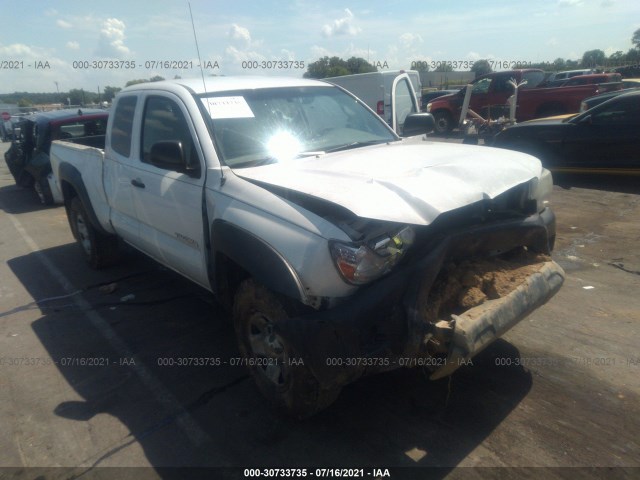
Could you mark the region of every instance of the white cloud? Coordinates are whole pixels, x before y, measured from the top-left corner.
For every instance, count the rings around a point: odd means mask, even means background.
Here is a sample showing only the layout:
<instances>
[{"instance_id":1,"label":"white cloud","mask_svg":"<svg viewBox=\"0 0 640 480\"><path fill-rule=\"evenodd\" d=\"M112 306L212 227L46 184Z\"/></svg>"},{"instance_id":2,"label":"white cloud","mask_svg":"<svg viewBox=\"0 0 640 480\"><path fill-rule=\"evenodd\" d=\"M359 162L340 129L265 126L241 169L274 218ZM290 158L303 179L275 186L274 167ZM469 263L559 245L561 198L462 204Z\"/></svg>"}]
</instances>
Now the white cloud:
<instances>
[{"instance_id":1,"label":"white cloud","mask_svg":"<svg viewBox=\"0 0 640 480\"><path fill-rule=\"evenodd\" d=\"M57 26L61 27L62 28L67 29L72 27L72 24L64 20L60 19L59 18L56 22Z\"/></svg>"},{"instance_id":2,"label":"white cloud","mask_svg":"<svg viewBox=\"0 0 640 480\"><path fill-rule=\"evenodd\" d=\"M236 40L241 42L247 45L251 45L251 36L249 30L236 24L233 24L230 30L228 35L232 40Z\"/></svg>"},{"instance_id":3,"label":"white cloud","mask_svg":"<svg viewBox=\"0 0 640 480\"><path fill-rule=\"evenodd\" d=\"M54 16L58 15L58 11L54 9L48 9L43 13L47 16Z\"/></svg>"},{"instance_id":4,"label":"white cloud","mask_svg":"<svg viewBox=\"0 0 640 480\"><path fill-rule=\"evenodd\" d=\"M66 47L72 50L78 50L80 47L79 43L76 41L70 41L66 43Z\"/></svg>"},{"instance_id":5,"label":"white cloud","mask_svg":"<svg viewBox=\"0 0 640 480\"><path fill-rule=\"evenodd\" d=\"M0 46L0 55L7 56L11 56L21 58L27 57L40 59L43 54L42 48L35 47L31 47L27 45L17 43L4 46Z\"/></svg>"},{"instance_id":6,"label":"white cloud","mask_svg":"<svg viewBox=\"0 0 640 480\"><path fill-rule=\"evenodd\" d=\"M548 41L547 39L546 45L551 46L557 46L558 44L557 38L555 37L551 37Z\"/></svg>"},{"instance_id":7,"label":"white cloud","mask_svg":"<svg viewBox=\"0 0 640 480\"><path fill-rule=\"evenodd\" d=\"M562 7L569 6L567 7L582 6L583 4L583 0L558 0L558 5Z\"/></svg>"},{"instance_id":8,"label":"white cloud","mask_svg":"<svg viewBox=\"0 0 640 480\"><path fill-rule=\"evenodd\" d=\"M421 35L417 34L409 33L405 33L400 36L400 41L403 46L407 48L417 46L415 45L423 43L423 39Z\"/></svg>"},{"instance_id":9,"label":"white cloud","mask_svg":"<svg viewBox=\"0 0 640 480\"><path fill-rule=\"evenodd\" d=\"M131 53L130 49L124 44L125 36L125 23L116 18L109 18L104 22L100 32L99 43L97 51L97 55L110 58L121 58L127 56Z\"/></svg>"},{"instance_id":10,"label":"white cloud","mask_svg":"<svg viewBox=\"0 0 640 480\"><path fill-rule=\"evenodd\" d=\"M322 34L326 37L338 36L342 35L355 36L362 30L353 24L354 15L348 8L344 10L347 16L334 20L329 24L325 24L322 28Z\"/></svg>"},{"instance_id":11,"label":"white cloud","mask_svg":"<svg viewBox=\"0 0 640 480\"><path fill-rule=\"evenodd\" d=\"M266 57L260 53L256 51L246 50L242 50L237 48L233 46L228 46L225 50L226 58L225 65L229 60L233 63L237 65L244 61L257 61L266 60Z\"/></svg>"}]
</instances>

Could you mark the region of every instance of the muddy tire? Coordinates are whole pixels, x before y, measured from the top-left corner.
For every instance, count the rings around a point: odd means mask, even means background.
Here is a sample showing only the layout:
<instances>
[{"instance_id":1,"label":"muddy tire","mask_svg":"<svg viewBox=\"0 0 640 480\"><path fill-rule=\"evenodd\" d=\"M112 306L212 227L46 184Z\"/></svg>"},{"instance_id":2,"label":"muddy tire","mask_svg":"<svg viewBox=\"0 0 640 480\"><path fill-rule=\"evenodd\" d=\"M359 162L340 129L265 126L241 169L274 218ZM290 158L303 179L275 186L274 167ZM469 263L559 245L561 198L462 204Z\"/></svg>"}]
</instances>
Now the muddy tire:
<instances>
[{"instance_id":1,"label":"muddy tire","mask_svg":"<svg viewBox=\"0 0 640 480\"><path fill-rule=\"evenodd\" d=\"M445 135L453 130L453 121L451 116L448 112L444 111L439 111L434 113L435 126L434 127L434 133L441 135Z\"/></svg>"},{"instance_id":2,"label":"muddy tire","mask_svg":"<svg viewBox=\"0 0 640 480\"><path fill-rule=\"evenodd\" d=\"M280 321L288 318L295 313L295 304L280 298L263 286L250 279L241 283L235 296L233 309L235 330L241 355L246 359L249 368L259 390L274 406L286 414L299 419L308 417L329 406L338 396L340 389L323 389L307 367L297 361L300 357L290 344L276 332L276 327Z\"/></svg>"},{"instance_id":3,"label":"muddy tire","mask_svg":"<svg viewBox=\"0 0 640 480\"><path fill-rule=\"evenodd\" d=\"M91 223L84 207L81 201L78 197L73 197L69 205L68 212L70 225L75 238L81 248L86 260L92 268L99 269L111 265L117 261L118 257L118 244L117 237L110 235L106 235L98 231Z\"/></svg>"}]
</instances>

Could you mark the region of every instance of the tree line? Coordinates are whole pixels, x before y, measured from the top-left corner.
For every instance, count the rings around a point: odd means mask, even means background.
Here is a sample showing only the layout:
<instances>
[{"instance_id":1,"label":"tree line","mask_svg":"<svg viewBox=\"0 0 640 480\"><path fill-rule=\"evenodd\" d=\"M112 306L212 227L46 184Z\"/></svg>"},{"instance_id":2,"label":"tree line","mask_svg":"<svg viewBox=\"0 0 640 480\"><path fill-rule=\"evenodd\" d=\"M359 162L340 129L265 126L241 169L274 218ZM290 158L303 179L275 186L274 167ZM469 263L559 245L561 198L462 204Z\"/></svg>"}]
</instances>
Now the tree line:
<instances>
[{"instance_id":1,"label":"tree line","mask_svg":"<svg viewBox=\"0 0 640 480\"><path fill-rule=\"evenodd\" d=\"M532 63L526 67L531 68L538 68L548 71L557 71L584 68L591 68L599 70L613 70L620 71L625 76L640 76L640 27L632 34L632 41L633 47L626 52L617 51L607 56L603 50L597 49L586 51L580 60L557 58L552 62ZM111 102L113 98L122 88L106 85L101 92L91 92L80 89L72 89L67 92L53 93L41 93L15 92L11 94L0 94L0 103L16 104L21 107L29 107L33 105L58 103L76 105L97 104L103 102ZM363 58L353 56L345 60L335 56L325 56L309 64L303 77L318 79L353 74L373 72L378 71L379 64L371 63ZM476 60L470 69L477 76L492 72L491 63L486 59ZM148 79L136 79L126 82L125 87L135 84L165 80L160 76L155 76ZM419 71L429 71L428 62L417 59L414 63ZM450 64L441 63L433 72L449 72L454 71ZM406 69L411 69L409 64ZM177 74L174 78L180 78Z\"/></svg>"}]
</instances>

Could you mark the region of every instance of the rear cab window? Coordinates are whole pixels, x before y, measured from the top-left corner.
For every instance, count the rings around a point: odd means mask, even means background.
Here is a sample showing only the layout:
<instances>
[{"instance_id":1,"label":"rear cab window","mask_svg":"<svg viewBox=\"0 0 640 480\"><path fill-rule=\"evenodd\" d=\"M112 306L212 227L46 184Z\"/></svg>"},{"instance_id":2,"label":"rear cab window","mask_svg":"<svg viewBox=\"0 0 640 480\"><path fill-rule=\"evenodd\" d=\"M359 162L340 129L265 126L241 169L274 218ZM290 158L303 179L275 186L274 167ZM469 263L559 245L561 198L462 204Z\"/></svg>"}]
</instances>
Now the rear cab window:
<instances>
[{"instance_id":1,"label":"rear cab window","mask_svg":"<svg viewBox=\"0 0 640 480\"><path fill-rule=\"evenodd\" d=\"M115 109L113 122L111 132L111 147L113 151L125 157L129 157L131 153L131 146L134 115L137 102L137 96L124 96L119 99Z\"/></svg>"}]
</instances>

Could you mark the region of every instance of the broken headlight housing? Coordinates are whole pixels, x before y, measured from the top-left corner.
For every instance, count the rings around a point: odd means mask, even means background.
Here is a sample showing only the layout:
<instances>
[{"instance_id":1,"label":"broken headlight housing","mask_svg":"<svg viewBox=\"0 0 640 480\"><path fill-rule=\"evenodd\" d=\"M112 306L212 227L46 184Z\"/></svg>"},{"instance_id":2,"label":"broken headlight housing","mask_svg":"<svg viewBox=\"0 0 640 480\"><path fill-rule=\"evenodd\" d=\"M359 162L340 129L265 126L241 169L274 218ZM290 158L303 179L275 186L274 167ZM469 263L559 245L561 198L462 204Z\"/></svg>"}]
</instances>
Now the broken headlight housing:
<instances>
[{"instance_id":1,"label":"broken headlight housing","mask_svg":"<svg viewBox=\"0 0 640 480\"><path fill-rule=\"evenodd\" d=\"M380 237L369 242L357 245L345 243L338 241L331 241L329 245L331 254L337 269L343 279L352 284L361 285L368 283L388 273L397 264L414 242L415 234L414 229L408 226L398 231L395 235Z\"/></svg>"}]
</instances>

